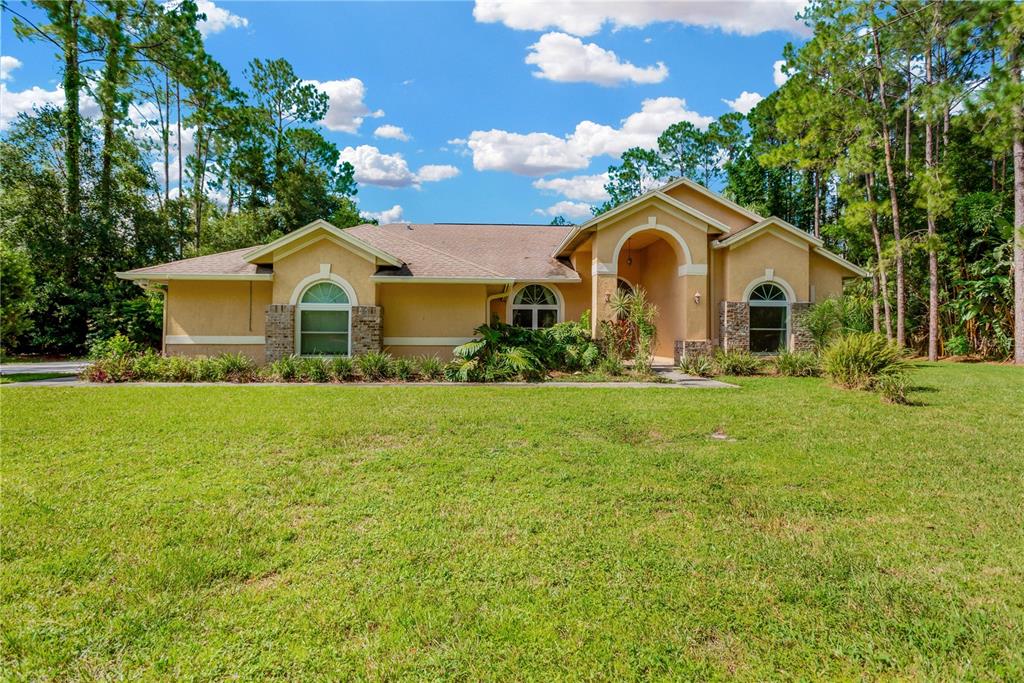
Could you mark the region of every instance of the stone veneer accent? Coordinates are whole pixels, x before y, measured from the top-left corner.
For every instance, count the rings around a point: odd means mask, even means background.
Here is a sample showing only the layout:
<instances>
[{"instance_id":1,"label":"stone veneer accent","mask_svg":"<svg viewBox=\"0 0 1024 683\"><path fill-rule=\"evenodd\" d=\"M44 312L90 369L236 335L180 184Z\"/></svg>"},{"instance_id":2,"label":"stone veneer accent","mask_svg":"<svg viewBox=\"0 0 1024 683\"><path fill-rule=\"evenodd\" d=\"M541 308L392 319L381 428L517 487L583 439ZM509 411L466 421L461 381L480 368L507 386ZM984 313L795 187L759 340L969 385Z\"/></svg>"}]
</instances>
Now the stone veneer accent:
<instances>
[{"instance_id":1,"label":"stone veneer accent","mask_svg":"<svg viewBox=\"0 0 1024 683\"><path fill-rule=\"evenodd\" d=\"M265 321L265 357L267 364L282 358L295 354L295 306L288 304L271 304L266 306Z\"/></svg>"},{"instance_id":2,"label":"stone veneer accent","mask_svg":"<svg viewBox=\"0 0 1024 683\"><path fill-rule=\"evenodd\" d=\"M382 350L382 308L378 306L353 306L351 310L351 348L353 356Z\"/></svg>"},{"instance_id":3,"label":"stone veneer accent","mask_svg":"<svg viewBox=\"0 0 1024 683\"><path fill-rule=\"evenodd\" d=\"M749 351L749 304L745 302L722 301L720 311L720 330L721 346L724 350Z\"/></svg>"},{"instance_id":4,"label":"stone veneer accent","mask_svg":"<svg viewBox=\"0 0 1024 683\"><path fill-rule=\"evenodd\" d=\"M676 340L674 344L674 362L676 366L684 359L702 355L710 355L712 352L712 344L710 340L698 341L700 340Z\"/></svg>"},{"instance_id":5,"label":"stone veneer accent","mask_svg":"<svg viewBox=\"0 0 1024 683\"><path fill-rule=\"evenodd\" d=\"M806 316L812 306L812 303L793 303L790 307L790 320L789 324L792 348L793 351L806 351L813 350L814 346L812 336L806 324Z\"/></svg>"}]
</instances>

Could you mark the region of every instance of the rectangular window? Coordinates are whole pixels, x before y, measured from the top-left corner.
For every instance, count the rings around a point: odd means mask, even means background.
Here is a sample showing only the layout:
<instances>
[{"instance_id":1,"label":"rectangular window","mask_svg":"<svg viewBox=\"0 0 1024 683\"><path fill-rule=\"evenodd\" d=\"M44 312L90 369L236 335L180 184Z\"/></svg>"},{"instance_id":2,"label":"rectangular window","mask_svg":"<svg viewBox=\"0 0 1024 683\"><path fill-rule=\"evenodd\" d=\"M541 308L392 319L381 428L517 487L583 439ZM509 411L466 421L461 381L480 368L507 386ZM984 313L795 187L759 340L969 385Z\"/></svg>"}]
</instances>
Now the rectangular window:
<instances>
[{"instance_id":1,"label":"rectangular window","mask_svg":"<svg viewBox=\"0 0 1024 683\"><path fill-rule=\"evenodd\" d=\"M533 311L529 309L513 309L512 321L512 325L520 327L529 328L533 328Z\"/></svg>"},{"instance_id":2,"label":"rectangular window","mask_svg":"<svg viewBox=\"0 0 1024 683\"><path fill-rule=\"evenodd\" d=\"M774 306L750 305L750 351L754 353L774 353L787 347L786 335L787 331L787 306Z\"/></svg>"},{"instance_id":3,"label":"rectangular window","mask_svg":"<svg viewBox=\"0 0 1024 683\"><path fill-rule=\"evenodd\" d=\"M308 311L301 311L300 318L300 354L305 355L347 355L349 351L349 311Z\"/></svg>"}]
</instances>

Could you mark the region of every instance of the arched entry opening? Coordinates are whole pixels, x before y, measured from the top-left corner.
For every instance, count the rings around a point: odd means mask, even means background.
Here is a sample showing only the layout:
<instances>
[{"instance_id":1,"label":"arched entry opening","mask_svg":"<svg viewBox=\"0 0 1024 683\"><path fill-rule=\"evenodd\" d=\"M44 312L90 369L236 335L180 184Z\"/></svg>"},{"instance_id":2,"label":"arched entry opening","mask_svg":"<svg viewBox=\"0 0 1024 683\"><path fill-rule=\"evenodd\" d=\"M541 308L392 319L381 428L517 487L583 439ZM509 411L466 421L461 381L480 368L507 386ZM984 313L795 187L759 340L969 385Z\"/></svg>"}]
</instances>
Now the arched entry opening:
<instances>
[{"instance_id":1,"label":"arched entry opening","mask_svg":"<svg viewBox=\"0 0 1024 683\"><path fill-rule=\"evenodd\" d=\"M749 318L749 348L752 353L775 353L788 348L789 326L789 303L785 291L779 286L770 282L764 282L754 287L749 294L748 301L750 307Z\"/></svg>"},{"instance_id":2,"label":"arched entry opening","mask_svg":"<svg viewBox=\"0 0 1024 683\"><path fill-rule=\"evenodd\" d=\"M659 359L672 359L676 340L685 339L684 279L680 277L680 268L690 262L687 246L677 235L658 226L644 226L625 233L619 241L616 251L617 290L627 292L642 288L647 294L648 300L658 308L654 354Z\"/></svg>"}]
</instances>

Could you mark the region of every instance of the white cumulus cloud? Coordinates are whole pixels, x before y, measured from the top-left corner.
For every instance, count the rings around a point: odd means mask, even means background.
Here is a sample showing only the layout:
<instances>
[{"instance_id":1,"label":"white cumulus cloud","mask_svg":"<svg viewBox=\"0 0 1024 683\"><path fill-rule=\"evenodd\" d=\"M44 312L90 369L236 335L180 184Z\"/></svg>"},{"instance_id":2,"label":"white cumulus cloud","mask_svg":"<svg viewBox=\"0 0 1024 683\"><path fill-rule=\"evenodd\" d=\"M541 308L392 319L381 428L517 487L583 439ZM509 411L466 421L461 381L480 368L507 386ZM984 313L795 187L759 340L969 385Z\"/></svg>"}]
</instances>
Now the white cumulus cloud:
<instances>
[{"instance_id":1,"label":"white cumulus cloud","mask_svg":"<svg viewBox=\"0 0 1024 683\"><path fill-rule=\"evenodd\" d=\"M386 124L378 127L373 133L375 137L389 139L394 139L402 141L407 141L411 138L406 133L402 127L397 126L390 124Z\"/></svg>"},{"instance_id":2,"label":"white cumulus cloud","mask_svg":"<svg viewBox=\"0 0 1024 683\"><path fill-rule=\"evenodd\" d=\"M566 178L538 179L533 182L533 187L540 190L556 192L571 200L594 202L605 201L610 197L603 186L609 181L607 173L589 175L579 175Z\"/></svg>"},{"instance_id":3,"label":"white cumulus cloud","mask_svg":"<svg viewBox=\"0 0 1024 683\"><path fill-rule=\"evenodd\" d=\"M625 82L644 84L659 83L668 77L668 68L660 61L654 66L638 67L629 62L620 61L616 54L593 43L584 43L578 38L559 32L543 34L538 41L529 47L526 63L537 66L538 70L533 72L534 77L560 82L587 82L609 87Z\"/></svg>"},{"instance_id":4,"label":"white cumulus cloud","mask_svg":"<svg viewBox=\"0 0 1024 683\"><path fill-rule=\"evenodd\" d=\"M421 183L436 182L454 177L460 173L456 167L448 165L424 165L414 173L409 167L408 163L400 153L389 154L381 152L378 148L370 145L360 145L356 147L347 147L340 151L340 161L346 161L352 164L355 170L355 178L357 182L389 188L419 187Z\"/></svg>"},{"instance_id":5,"label":"white cumulus cloud","mask_svg":"<svg viewBox=\"0 0 1024 683\"><path fill-rule=\"evenodd\" d=\"M5 81L12 78L12 72L22 66L22 62L13 56L3 55L0 58L0 81Z\"/></svg>"},{"instance_id":6,"label":"white cumulus cloud","mask_svg":"<svg viewBox=\"0 0 1024 683\"><path fill-rule=\"evenodd\" d=\"M364 215L375 219L382 225L400 222L403 220L403 207L398 204L394 204L391 208L383 210L379 212L364 212Z\"/></svg>"},{"instance_id":7,"label":"white cumulus cloud","mask_svg":"<svg viewBox=\"0 0 1024 683\"><path fill-rule=\"evenodd\" d=\"M476 0L473 15L478 22L489 23L500 22L513 29L541 31L555 29L579 36L595 35L608 23L614 29L643 27L656 22L668 22L720 30L724 32L748 36L776 30L806 35L809 30L794 17L806 4L805 0L766 0L751 2L700 0L670 2L663 0L636 0L613 2L596 2L584 0L546 0L542 3L517 0Z\"/></svg>"},{"instance_id":8,"label":"white cumulus cloud","mask_svg":"<svg viewBox=\"0 0 1024 683\"><path fill-rule=\"evenodd\" d=\"M617 158L627 148L640 147L649 148L655 146L659 135L669 126L680 121L687 121L700 128L706 128L714 119L687 109L685 100L673 97L660 97L642 101L640 112L635 112L621 121L619 128L587 120L580 122L572 133L561 137L546 132L517 133L501 130L473 131L465 143L472 152L474 168L480 170L507 171L523 175L538 176L569 170L587 168L592 158L605 155Z\"/></svg>"},{"instance_id":9,"label":"white cumulus cloud","mask_svg":"<svg viewBox=\"0 0 1024 683\"><path fill-rule=\"evenodd\" d=\"M329 96L329 106L327 114L322 123L328 130L352 133L356 133L366 118L378 118L384 116L384 112L380 110L372 111L364 102L366 91L364 83L359 78L351 78L343 80L319 81L313 80L305 81L314 85Z\"/></svg>"},{"instance_id":10,"label":"white cumulus cloud","mask_svg":"<svg viewBox=\"0 0 1024 683\"><path fill-rule=\"evenodd\" d=\"M63 87L59 86L53 90L45 90L37 85L22 91L10 91L5 84L0 82L0 130L5 130L20 113L29 113L38 108L48 105L63 107L66 99ZM79 110L82 115L92 119L98 115L99 109L97 102L89 95L83 92L80 95Z\"/></svg>"},{"instance_id":11,"label":"white cumulus cloud","mask_svg":"<svg viewBox=\"0 0 1024 683\"><path fill-rule=\"evenodd\" d=\"M788 81L790 75L783 69L786 63L785 60L776 60L773 65L773 81L776 86L780 87Z\"/></svg>"},{"instance_id":12,"label":"white cumulus cloud","mask_svg":"<svg viewBox=\"0 0 1024 683\"><path fill-rule=\"evenodd\" d=\"M539 214L553 217L560 215L567 218L576 219L588 218L592 216L591 206L585 203L569 201L561 201L544 209L536 209L535 212Z\"/></svg>"},{"instance_id":13,"label":"white cumulus cloud","mask_svg":"<svg viewBox=\"0 0 1024 683\"><path fill-rule=\"evenodd\" d=\"M204 14L206 18L198 23L197 27L204 39L205 38L230 28L243 28L248 26L248 19L216 5L212 0L196 0L197 8L199 13ZM163 4L167 10L176 8L181 3L177 0L172 0Z\"/></svg>"},{"instance_id":14,"label":"white cumulus cloud","mask_svg":"<svg viewBox=\"0 0 1024 683\"><path fill-rule=\"evenodd\" d=\"M723 99L722 101L728 105L733 110L745 115L751 111L764 97L756 92L750 92L744 91L734 100Z\"/></svg>"},{"instance_id":15,"label":"white cumulus cloud","mask_svg":"<svg viewBox=\"0 0 1024 683\"><path fill-rule=\"evenodd\" d=\"M417 182L435 182L452 178L459 175L460 171L457 167L450 165L423 165L416 173L416 178Z\"/></svg>"}]
</instances>

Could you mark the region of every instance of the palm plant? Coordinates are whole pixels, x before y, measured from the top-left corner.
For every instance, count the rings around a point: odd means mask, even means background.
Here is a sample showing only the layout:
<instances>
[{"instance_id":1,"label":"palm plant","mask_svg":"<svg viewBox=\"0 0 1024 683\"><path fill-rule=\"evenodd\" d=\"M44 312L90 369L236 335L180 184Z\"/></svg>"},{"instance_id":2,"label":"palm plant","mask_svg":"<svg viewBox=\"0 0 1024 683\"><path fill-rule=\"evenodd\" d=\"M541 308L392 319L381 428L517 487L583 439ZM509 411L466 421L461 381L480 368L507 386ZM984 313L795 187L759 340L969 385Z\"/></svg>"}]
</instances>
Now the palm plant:
<instances>
[{"instance_id":1,"label":"palm plant","mask_svg":"<svg viewBox=\"0 0 1024 683\"><path fill-rule=\"evenodd\" d=\"M504 381L518 378L532 380L542 378L545 366L536 352L543 347L540 337L534 331L504 324L497 323L492 325L483 325L475 329L478 338L453 349L454 360L448 369L448 377L455 381Z\"/></svg>"},{"instance_id":2,"label":"palm plant","mask_svg":"<svg viewBox=\"0 0 1024 683\"><path fill-rule=\"evenodd\" d=\"M655 321L658 314L657 306L649 302L644 288L637 286L633 292L617 291L608 301L614 314L634 331L635 346L633 350L634 368L639 374L649 374L653 363L653 350L656 333Z\"/></svg>"}]
</instances>

